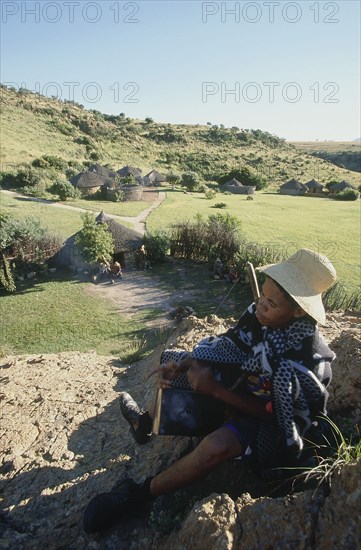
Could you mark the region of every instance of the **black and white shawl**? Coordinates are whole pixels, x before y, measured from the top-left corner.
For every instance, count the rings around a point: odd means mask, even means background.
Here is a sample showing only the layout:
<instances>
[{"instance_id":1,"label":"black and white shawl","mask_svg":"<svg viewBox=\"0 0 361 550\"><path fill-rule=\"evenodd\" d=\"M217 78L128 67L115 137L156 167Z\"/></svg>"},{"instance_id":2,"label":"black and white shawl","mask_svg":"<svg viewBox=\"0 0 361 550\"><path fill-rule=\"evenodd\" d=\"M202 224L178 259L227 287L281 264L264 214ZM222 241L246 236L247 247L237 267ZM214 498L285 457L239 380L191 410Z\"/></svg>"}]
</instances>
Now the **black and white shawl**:
<instances>
[{"instance_id":1,"label":"black and white shawl","mask_svg":"<svg viewBox=\"0 0 361 550\"><path fill-rule=\"evenodd\" d=\"M259 428L257 450L258 460L268 467L275 466L280 463L288 463L300 456L303 446L303 438L319 414L325 414L328 395L327 388L331 380L331 363L335 356L324 341L314 321L308 317L296 319L283 328L271 329L261 325L255 315L255 304L251 304L235 327L221 335L205 338L196 345L190 355L194 358L216 368L218 372L227 371L227 367L237 367L238 373L264 375L268 376L271 382L271 397L275 420L274 424L262 422ZM190 353L173 349L163 351L161 362L180 361Z\"/></svg>"}]
</instances>

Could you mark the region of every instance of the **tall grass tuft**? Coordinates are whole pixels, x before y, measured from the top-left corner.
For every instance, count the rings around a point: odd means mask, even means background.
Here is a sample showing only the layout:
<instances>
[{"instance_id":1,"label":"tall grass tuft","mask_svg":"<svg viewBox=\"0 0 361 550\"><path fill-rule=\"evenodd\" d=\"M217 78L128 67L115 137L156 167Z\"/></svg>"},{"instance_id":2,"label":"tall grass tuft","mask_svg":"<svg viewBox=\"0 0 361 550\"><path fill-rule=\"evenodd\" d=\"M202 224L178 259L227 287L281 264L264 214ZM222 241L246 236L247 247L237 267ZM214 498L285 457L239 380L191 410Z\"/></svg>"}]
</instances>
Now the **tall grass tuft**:
<instances>
[{"instance_id":1,"label":"tall grass tuft","mask_svg":"<svg viewBox=\"0 0 361 550\"><path fill-rule=\"evenodd\" d=\"M326 310L331 311L342 310L361 311L361 293L360 289L356 289L353 291L347 291L341 283L337 282L329 289L324 293L323 297L323 301Z\"/></svg>"}]
</instances>

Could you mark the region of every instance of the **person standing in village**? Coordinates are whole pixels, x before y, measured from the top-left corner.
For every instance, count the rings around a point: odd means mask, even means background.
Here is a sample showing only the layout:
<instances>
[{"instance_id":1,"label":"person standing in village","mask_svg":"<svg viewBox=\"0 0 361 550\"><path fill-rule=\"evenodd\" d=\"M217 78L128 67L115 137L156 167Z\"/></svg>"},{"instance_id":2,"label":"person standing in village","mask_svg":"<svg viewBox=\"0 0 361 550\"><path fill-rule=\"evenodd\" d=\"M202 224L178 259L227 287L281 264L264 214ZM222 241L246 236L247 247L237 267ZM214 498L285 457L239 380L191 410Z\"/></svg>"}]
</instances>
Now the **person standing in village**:
<instances>
[{"instance_id":1,"label":"person standing in village","mask_svg":"<svg viewBox=\"0 0 361 550\"><path fill-rule=\"evenodd\" d=\"M110 272L111 279L111 283L114 284L116 279L118 279L122 278L123 274L120 262L115 261L111 269L111 274Z\"/></svg>"},{"instance_id":2,"label":"person standing in village","mask_svg":"<svg viewBox=\"0 0 361 550\"><path fill-rule=\"evenodd\" d=\"M198 343L191 353L173 349L163 352L158 370L160 387L182 386L212 396L232 408L233 414L217 429L203 438L194 450L163 471L141 483L125 478L113 490L96 495L85 508L83 519L84 530L88 533L102 532L130 515L137 515L155 498L197 482L227 459L252 457L260 474L266 477L288 467L302 467L307 459L306 442L322 436L323 425L322 416L326 414L327 388L331 379L331 364L335 356L324 341L318 329L318 324L325 324L326 317L321 294L336 281L335 269L327 257L309 249L302 249L285 261L258 269L266 276L258 302L250 305L235 326L222 335L209 337ZM120 396L120 408L137 443L144 444L151 439L152 420L148 411L143 411L125 391ZM215 373L214 367L225 371L237 365L240 384L226 387Z\"/></svg>"}]
</instances>

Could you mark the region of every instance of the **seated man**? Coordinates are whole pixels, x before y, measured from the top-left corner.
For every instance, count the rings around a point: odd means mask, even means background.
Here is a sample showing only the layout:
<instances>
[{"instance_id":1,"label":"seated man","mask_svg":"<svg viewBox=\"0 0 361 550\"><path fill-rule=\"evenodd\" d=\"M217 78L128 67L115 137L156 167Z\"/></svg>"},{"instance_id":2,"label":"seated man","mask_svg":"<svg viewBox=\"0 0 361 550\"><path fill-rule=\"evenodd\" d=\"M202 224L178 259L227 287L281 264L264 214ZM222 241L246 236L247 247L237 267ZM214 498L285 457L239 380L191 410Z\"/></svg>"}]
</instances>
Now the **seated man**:
<instances>
[{"instance_id":1,"label":"seated man","mask_svg":"<svg viewBox=\"0 0 361 550\"><path fill-rule=\"evenodd\" d=\"M220 428L206 436L194 450L157 475L140 484L126 478L115 490L95 496L86 507L84 514L84 529L88 534L104 530L120 521L125 514L136 514L148 502L159 496L191 484L205 476L226 459L253 455L262 472L276 471L280 468L299 464L305 444L317 423L319 415L326 414L327 387L331 379L331 363L335 356L322 339L316 323L325 323L325 312L322 302L322 294L336 279L335 269L326 257L308 249L302 249L284 262L259 268L266 276L259 300L248 308L234 328L219 336L204 339L189 353L176 350L166 350L161 357L162 364L159 369L160 386L165 388L183 383L196 391L211 395L237 411ZM152 423L149 413L141 410L128 394L123 392L120 397L122 413L127 420L138 443L146 443L150 437ZM220 377L213 373L232 370L237 366L242 388L236 385L227 388Z\"/></svg>"}]
</instances>

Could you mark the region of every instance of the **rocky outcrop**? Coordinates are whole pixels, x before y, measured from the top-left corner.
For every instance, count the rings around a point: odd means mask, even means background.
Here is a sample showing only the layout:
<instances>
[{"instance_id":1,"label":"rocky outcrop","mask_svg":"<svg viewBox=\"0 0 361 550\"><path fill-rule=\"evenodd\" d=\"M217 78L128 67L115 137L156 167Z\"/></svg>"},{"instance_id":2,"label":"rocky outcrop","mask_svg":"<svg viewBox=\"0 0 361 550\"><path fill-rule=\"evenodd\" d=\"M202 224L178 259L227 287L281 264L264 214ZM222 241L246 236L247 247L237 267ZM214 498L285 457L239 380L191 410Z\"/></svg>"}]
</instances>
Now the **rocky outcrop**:
<instances>
[{"instance_id":1,"label":"rocky outcrop","mask_svg":"<svg viewBox=\"0 0 361 550\"><path fill-rule=\"evenodd\" d=\"M94 494L110 489L121 476L128 475L137 480L153 475L198 444L196 439L177 437L154 437L148 445L140 447L135 445L118 410L117 397L119 391L128 390L142 405L153 400L157 380L146 376L158 365L161 349L143 361L130 366L122 364L113 358L98 356L95 352L5 357L0 363L2 444L0 474L3 513L0 517L0 547L12 549L108 549L147 550L171 548L175 550L199 549L282 548L358 548L361 533L358 517L361 501L360 463L343 467L334 475L329 492L310 490L276 498L266 492L244 465L230 461L196 487L155 500L147 518L131 519L99 538L87 538L82 531L81 516L85 505ZM334 386L331 391L330 405L334 412L350 413L352 421L359 419L360 381L357 359L361 342L355 317L340 314L331 316L324 332L328 341L338 355L334 368ZM183 320L166 345L191 349L195 342L206 335L223 332L233 322L211 317L202 321L193 317Z\"/></svg>"}]
</instances>

